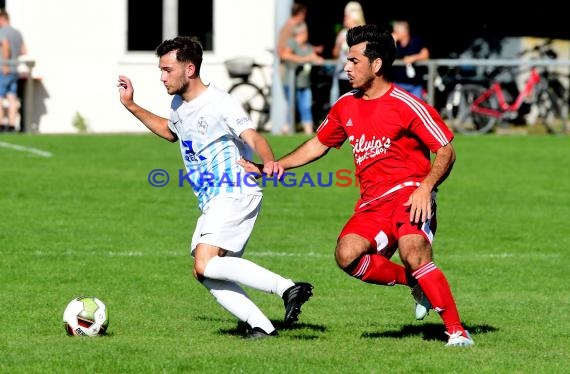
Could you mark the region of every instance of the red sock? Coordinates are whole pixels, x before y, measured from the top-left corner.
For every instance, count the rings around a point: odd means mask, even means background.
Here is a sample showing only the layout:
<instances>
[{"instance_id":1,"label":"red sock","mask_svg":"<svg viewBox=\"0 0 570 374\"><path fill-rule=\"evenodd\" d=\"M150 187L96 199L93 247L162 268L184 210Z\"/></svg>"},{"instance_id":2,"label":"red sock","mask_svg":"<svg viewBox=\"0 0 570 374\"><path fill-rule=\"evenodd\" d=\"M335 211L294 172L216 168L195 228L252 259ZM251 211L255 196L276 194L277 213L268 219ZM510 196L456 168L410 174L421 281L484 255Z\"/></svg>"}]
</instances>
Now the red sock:
<instances>
[{"instance_id":1,"label":"red sock","mask_svg":"<svg viewBox=\"0 0 570 374\"><path fill-rule=\"evenodd\" d=\"M464 331L454 299L449 285L442 271L437 268L433 262L429 262L421 267L412 274L417 280L424 293L430 302L432 306L439 314L443 321L447 331L450 333L460 331L465 335Z\"/></svg>"},{"instance_id":2,"label":"red sock","mask_svg":"<svg viewBox=\"0 0 570 374\"><path fill-rule=\"evenodd\" d=\"M407 285L406 272L404 267L389 260L383 256L376 254L371 255L365 255L361 257L359 262L355 269L351 272L352 276L360 279L365 282L369 283L392 286L396 284Z\"/></svg>"}]
</instances>

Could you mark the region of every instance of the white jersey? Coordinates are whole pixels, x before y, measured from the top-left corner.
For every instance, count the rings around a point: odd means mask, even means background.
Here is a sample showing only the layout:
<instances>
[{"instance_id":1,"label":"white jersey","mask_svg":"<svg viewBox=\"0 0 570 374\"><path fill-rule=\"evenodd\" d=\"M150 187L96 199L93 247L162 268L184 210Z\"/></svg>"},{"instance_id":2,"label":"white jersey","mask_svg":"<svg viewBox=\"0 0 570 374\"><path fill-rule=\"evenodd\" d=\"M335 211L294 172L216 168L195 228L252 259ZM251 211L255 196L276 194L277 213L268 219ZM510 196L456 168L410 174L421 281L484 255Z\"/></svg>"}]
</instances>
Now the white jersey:
<instances>
[{"instance_id":1,"label":"white jersey","mask_svg":"<svg viewBox=\"0 0 570 374\"><path fill-rule=\"evenodd\" d=\"M206 91L189 102L185 102L180 95L175 95L171 103L170 116L168 126L179 138L180 150L187 174L180 177L180 183L191 186L198 199L198 207L203 211L208 202L215 196L223 194L252 194L261 195L261 189L254 176L248 174L237 162L241 157L251 159L253 153L251 149L239 136L245 129L255 129L254 125L239 103L225 91L213 86L209 85Z\"/></svg>"}]
</instances>

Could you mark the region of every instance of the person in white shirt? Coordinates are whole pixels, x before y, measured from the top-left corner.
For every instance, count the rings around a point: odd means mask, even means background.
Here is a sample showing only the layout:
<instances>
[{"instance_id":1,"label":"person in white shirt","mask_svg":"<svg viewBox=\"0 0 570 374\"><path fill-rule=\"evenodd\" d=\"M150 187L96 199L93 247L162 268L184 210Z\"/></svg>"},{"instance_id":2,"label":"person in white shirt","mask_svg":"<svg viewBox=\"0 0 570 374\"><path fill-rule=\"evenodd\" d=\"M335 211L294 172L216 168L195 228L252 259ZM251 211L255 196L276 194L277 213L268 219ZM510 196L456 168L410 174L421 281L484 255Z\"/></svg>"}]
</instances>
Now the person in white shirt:
<instances>
[{"instance_id":1,"label":"person in white shirt","mask_svg":"<svg viewBox=\"0 0 570 374\"><path fill-rule=\"evenodd\" d=\"M194 277L206 287L220 305L241 321L248 324L246 338L260 338L278 335L277 330L269 319L248 296L240 285L281 296L285 306L284 326L289 326L298 319L302 306L312 295L313 286L306 282L295 282L243 258L244 251L261 208L262 191L254 175L249 174L236 162L243 157L251 157L252 152L256 153L263 164L263 173L281 178L285 170L275 159L272 149L266 139L256 131L254 125L241 106L232 96L211 84L205 84L200 77L203 52L202 45L196 37L180 36L162 42L157 48L156 53L159 58L160 78L172 98L169 119L159 116L134 103L134 89L130 79L120 74L118 81L120 102L153 133L171 142L179 142L182 157L187 173L183 179L193 188L201 214L197 221L192 238L190 252L194 259Z\"/></svg>"}]
</instances>

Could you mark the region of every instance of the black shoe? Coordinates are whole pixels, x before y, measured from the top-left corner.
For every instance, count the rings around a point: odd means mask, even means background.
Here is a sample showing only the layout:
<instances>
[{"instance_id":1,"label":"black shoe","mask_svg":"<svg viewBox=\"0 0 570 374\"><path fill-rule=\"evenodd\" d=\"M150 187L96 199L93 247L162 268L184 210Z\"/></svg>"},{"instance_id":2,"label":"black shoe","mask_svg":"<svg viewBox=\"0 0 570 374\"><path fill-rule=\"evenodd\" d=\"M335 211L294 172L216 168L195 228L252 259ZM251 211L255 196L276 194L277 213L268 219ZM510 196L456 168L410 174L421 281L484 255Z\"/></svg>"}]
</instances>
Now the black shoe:
<instances>
[{"instance_id":1,"label":"black shoe","mask_svg":"<svg viewBox=\"0 0 570 374\"><path fill-rule=\"evenodd\" d=\"M5 132L7 130L7 126L5 125L0 125L0 133L3 132Z\"/></svg>"},{"instance_id":2,"label":"black shoe","mask_svg":"<svg viewBox=\"0 0 570 374\"><path fill-rule=\"evenodd\" d=\"M312 290L313 287L310 283L303 282L296 283L284 292L283 297L285 308L285 312L284 325L289 326L294 322L298 320L298 316L301 312L301 306L313 295Z\"/></svg>"},{"instance_id":3,"label":"black shoe","mask_svg":"<svg viewBox=\"0 0 570 374\"><path fill-rule=\"evenodd\" d=\"M7 126L6 132L11 133L15 132L16 128L15 130L15 126Z\"/></svg>"},{"instance_id":4,"label":"black shoe","mask_svg":"<svg viewBox=\"0 0 570 374\"><path fill-rule=\"evenodd\" d=\"M278 336L278 334L277 330L275 330L271 333L269 334L259 327L254 327L254 328L250 330L244 338L247 339L261 339L265 338Z\"/></svg>"}]
</instances>

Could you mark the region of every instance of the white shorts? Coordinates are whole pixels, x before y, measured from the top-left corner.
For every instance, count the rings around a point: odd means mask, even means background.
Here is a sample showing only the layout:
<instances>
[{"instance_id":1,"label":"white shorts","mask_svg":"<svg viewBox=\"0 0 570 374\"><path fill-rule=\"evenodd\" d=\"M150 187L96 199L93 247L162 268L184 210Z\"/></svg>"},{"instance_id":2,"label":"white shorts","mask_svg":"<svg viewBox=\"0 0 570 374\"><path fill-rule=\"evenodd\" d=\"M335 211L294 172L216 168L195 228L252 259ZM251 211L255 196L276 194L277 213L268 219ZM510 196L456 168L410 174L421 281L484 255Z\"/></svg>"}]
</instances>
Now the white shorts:
<instances>
[{"instance_id":1,"label":"white shorts","mask_svg":"<svg viewBox=\"0 0 570 374\"><path fill-rule=\"evenodd\" d=\"M201 243L212 245L228 251L228 256L234 256L241 257L252 232L255 223L261 208L262 195L220 195L213 198L209 203L204 213L198 218L192 239L191 246L191 255L194 255L194 251L197 245Z\"/></svg>"}]
</instances>

